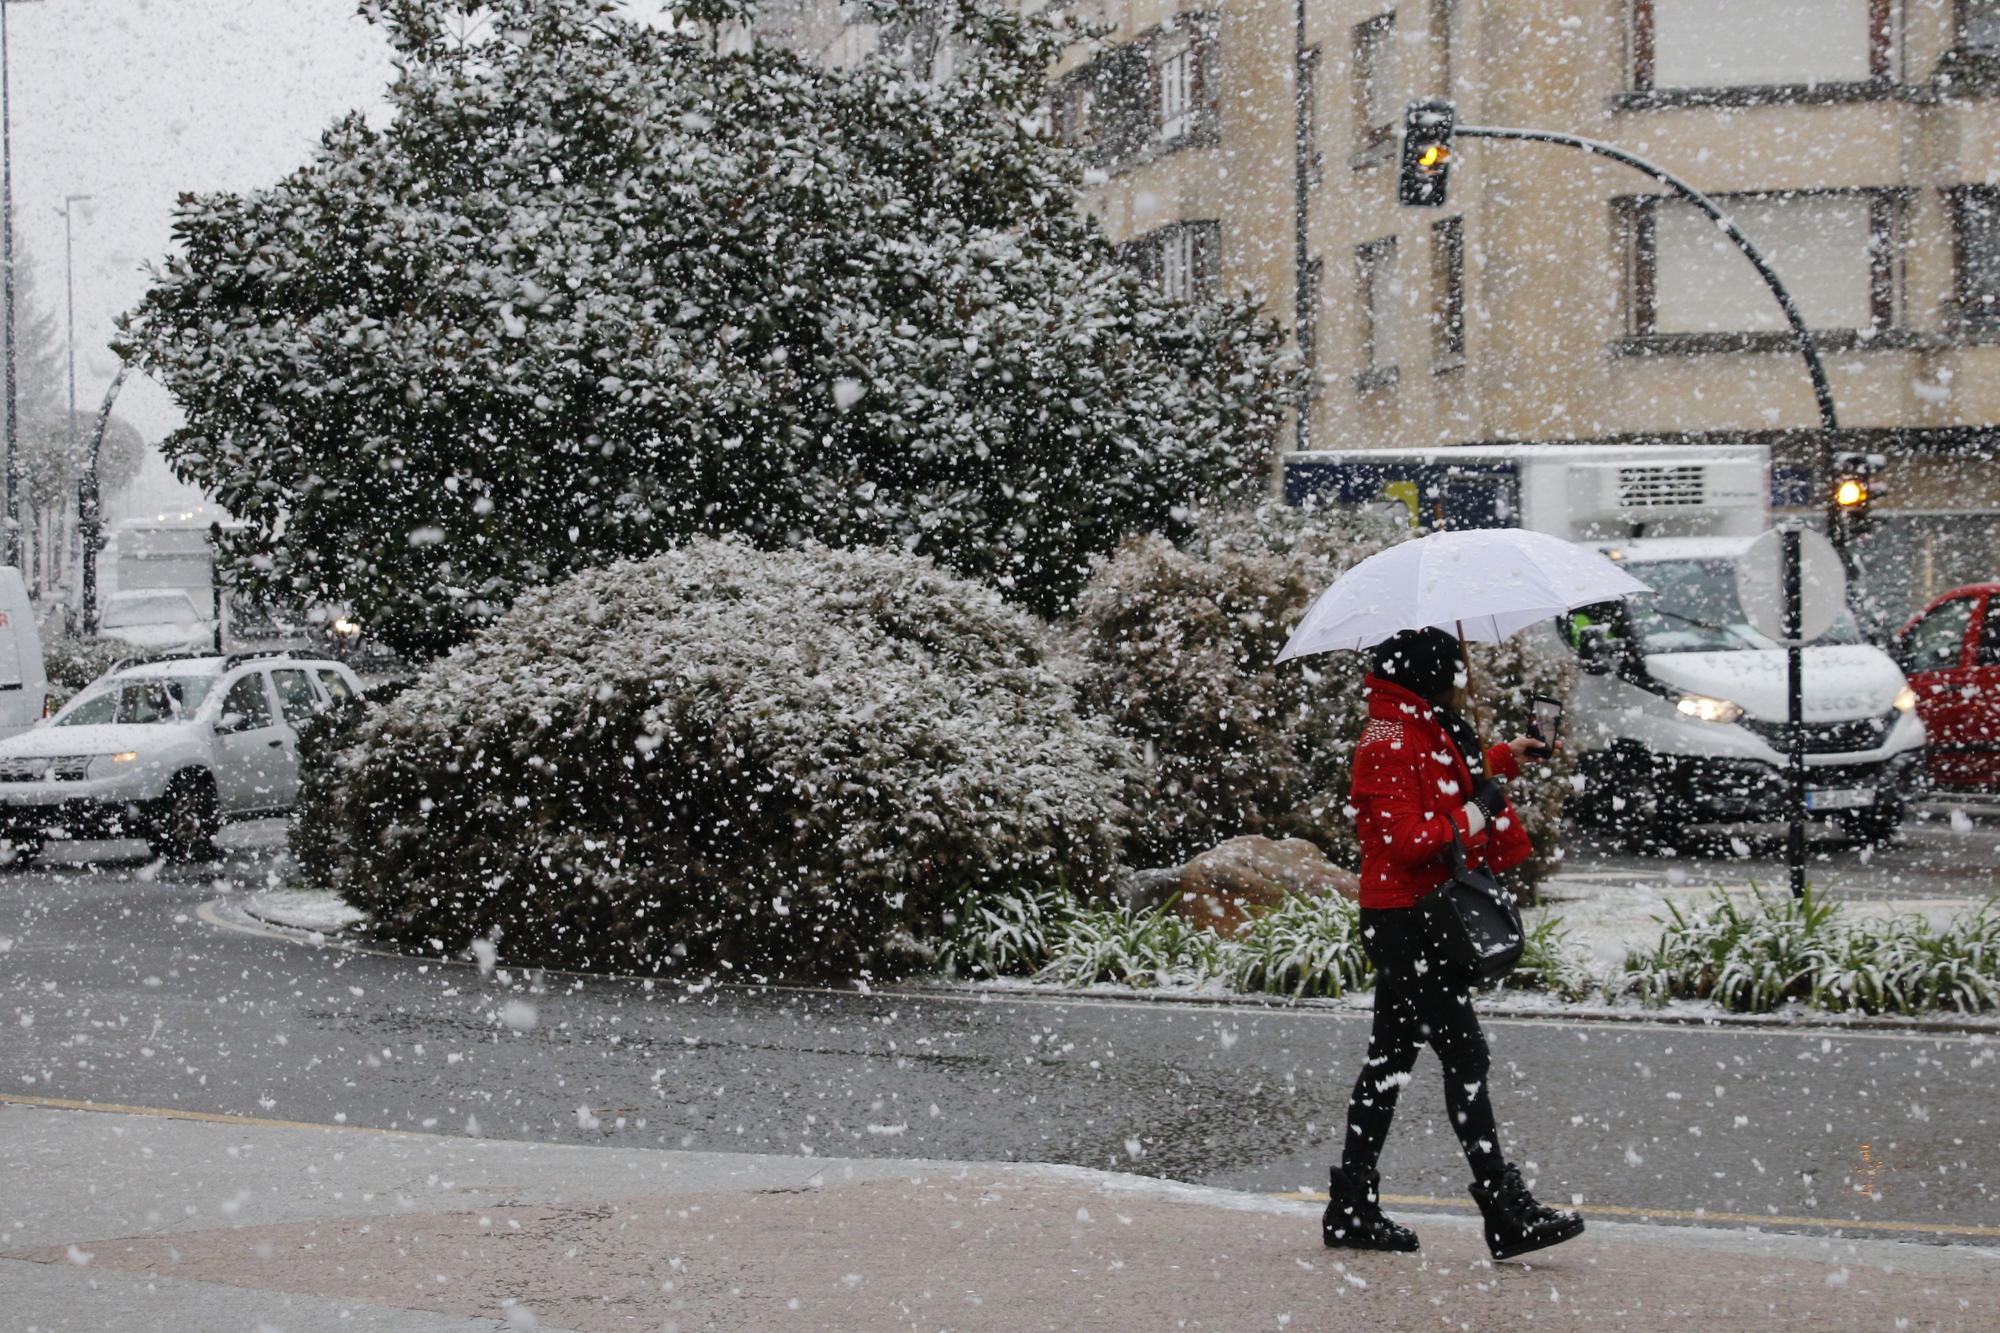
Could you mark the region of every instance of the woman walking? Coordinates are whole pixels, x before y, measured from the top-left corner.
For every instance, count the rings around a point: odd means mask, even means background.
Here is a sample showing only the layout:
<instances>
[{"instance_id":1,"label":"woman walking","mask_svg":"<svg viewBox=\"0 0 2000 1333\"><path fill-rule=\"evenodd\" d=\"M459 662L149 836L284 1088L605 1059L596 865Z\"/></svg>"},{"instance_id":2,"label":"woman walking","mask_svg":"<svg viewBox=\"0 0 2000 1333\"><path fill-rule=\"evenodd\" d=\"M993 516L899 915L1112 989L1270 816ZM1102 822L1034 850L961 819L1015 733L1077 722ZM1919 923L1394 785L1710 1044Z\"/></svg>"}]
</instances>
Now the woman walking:
<instances>
[{"instance_id":1,"label":"woman walking","mask_svg":"<svg viewBox=\"0 0 2000 1333\"><path fill-rule=\"evenodd\" d=\"M1322 1232L1326 1246L1401 1251L1416 1250L1419 1238L1380 1211L1378 1164L1401 1087L1408 1081L1422 1045L1429 1043L1443 1066L1447 1108L1472 1173L1471 1193L1484 1217L1486 1241L1496 1260L1566 1241L1584 1230L1581 1216L1540 1205L1502 1151L1488 1087L1489 1053L1470 1000L1471 981L1440 962L1426 942L1417 902L1452 876L1447 863L1459 846L1468 864L1502 871L1527 859L1532 848L1503 783L1519 775L1521 757L1545 752L1542 742L1523 737L1479 753L1476 736L1458 712L1465 702L1457 640L1439 629L1401 631L1374 650L1374 673L1367 678L1368 720L1355 756L1351 795L1362 849L1360 919L1364 945L1376 968L1373 1029L1367 1055L1351 1096L1341 1164L1333 1169Z\"/></svg>"}]
</instances>

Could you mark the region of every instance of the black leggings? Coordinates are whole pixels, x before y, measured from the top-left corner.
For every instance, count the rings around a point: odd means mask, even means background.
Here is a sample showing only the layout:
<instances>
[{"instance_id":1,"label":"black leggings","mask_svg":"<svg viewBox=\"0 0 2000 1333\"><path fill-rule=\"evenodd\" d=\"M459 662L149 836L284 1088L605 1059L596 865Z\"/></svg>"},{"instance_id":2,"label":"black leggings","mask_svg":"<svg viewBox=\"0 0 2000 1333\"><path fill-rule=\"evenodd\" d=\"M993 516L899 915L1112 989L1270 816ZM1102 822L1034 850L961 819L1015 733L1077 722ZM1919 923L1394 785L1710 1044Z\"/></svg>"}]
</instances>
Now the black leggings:
<instances>
[{"instance_id":1,"label":"black leggings","mask_svg":"<svg viewBox=\"0 0 2000 1333\"><path fill-rule=\"evenodd\" d=\"M1402 1086L1408 1082L1422 1045L1431 1044L1443 1066L1446 1103L1458 1138L1477 1182L1495 1181L1506 1167L1488 1091L1489 1053L1468 993L1454 988L1427 957L1416 909L1362 909L1359 914L1364 946L1376 967L1373 1028L1366 1059L1350 1098L1341 1166L1347 1171L1376 1169Z\"/></svg>"}]
</instances>

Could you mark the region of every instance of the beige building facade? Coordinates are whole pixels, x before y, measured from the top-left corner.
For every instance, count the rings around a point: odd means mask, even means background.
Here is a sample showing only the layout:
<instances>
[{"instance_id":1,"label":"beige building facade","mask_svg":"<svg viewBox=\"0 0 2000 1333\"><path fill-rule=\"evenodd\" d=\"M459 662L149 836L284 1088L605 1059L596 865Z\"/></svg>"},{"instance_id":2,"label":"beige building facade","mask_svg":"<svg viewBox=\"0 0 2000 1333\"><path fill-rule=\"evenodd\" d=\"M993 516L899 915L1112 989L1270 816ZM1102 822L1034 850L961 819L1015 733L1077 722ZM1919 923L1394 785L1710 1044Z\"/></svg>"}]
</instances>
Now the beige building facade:
<instances>
[{"instance_id":1,"label":"beige building facade","mask_svg":"<svg viewBox=\"0 0 2000 1333\"><path fill-rule=\"evenodd\" d=\"M1782 508L1820 509L1825 458L1846 451L1884 455L1870 558L1898 606L1971 579L2000 577L2000 0L1075 0L1060 9L1106 35L1075 47L1052 75L1051 125L1091 159L1086 204L1141 271L1177 297L1248 291L1294 335L1307 377L1289 447L1335 449L1512 442L1764 442L1774 449L1773 495ZM1716 198L1786 281L1821 345L1842 429L1830 443L1820 431L1811 385L1776 305L1750 266L1713 224L1640 172L1569 148L1461 138L1444 208L1404 208L1395 202L1401 108L1420 97L1450 97L1463 124L1548 129L1608 142L1648 158Z\"/></svg>"}]
</instances>

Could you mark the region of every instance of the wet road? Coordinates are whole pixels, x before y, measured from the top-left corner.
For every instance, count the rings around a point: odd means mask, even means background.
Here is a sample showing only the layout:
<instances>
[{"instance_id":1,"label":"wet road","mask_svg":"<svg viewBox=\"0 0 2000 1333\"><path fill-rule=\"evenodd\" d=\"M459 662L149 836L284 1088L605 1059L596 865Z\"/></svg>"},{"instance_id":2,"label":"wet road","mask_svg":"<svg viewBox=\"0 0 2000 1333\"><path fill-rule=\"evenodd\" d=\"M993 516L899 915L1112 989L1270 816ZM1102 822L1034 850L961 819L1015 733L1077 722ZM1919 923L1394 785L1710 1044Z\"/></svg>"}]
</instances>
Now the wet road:
<instances>
[{"instance_id":1,"label":"wet road","mask_svg":"<svg viewBox=\"0 0 2000 1333\"><path fill-rule=\"evenodd\" d=\"M1914 807L1894 843L1872 848L1815 826L1808 842L1807 875L1816 892L1843 901L1979 899L2000 892L2000 798L1936 798ZM1782 891L1787 882L1782 831L1766 829L1734 837L1714 836L1694 841L1669 855L1643 855L1572 833L1564 862L1564 876L1586 880L1610 876L1629 882L1652 882L1669 889L1751 881Z\"/></svg>"},{"instance_id":2,"label":"wet road","mask_svg":"<svg viewBox=\"0 0 2000 1333\"><path fill-rule=\"evenodd\" d=\"M0 1093L292 1120L545 1140L772 1152L1055 1161L1268 1191L1321 1187L1365 1034L1365 1016L1243 1007L732 990L694 994L636 983L547 978L364 955L223 929L201 911L219 892L262 883L272 864L254 848L199 876L129 864L0 874ZM1497 1104L1513 1156L1537 1166L1545 1193L1673 1220L1814 1219L1909 1238L1990 1244L2000 1241L2000 1040L1501 1020L1492 1024ZM1385 1165L1388 1192L1462 1200L1464 1177L1428 1056L1407 1096Z\"/></svg>"}]
</instances>

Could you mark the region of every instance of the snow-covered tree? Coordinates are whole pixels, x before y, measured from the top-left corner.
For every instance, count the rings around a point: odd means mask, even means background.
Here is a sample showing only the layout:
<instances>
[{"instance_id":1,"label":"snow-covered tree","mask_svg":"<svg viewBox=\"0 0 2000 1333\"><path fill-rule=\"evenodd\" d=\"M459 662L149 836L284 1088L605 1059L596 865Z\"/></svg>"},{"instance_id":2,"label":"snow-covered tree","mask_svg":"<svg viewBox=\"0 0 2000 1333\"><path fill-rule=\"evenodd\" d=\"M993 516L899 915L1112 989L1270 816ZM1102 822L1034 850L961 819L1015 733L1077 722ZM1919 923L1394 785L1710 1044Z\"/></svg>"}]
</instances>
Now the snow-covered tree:
<instances>
[{"instance_id":1,"label":"snow-covered tree","mask_svg":"<svg viewBox=\"0 0 2000 1333\"><path fill-rule=\"evenodd\" d=\"M851 70L824 70L780 49L717 39L737 0L648 26L600 0L376 0L362 9L387 30L400 60L386 123L341 119L305 166L268 189L188 198L177 215L178 248L124 326L123 343L177 395L189 423L164 444L172 466L247 523L230 554L260 592L349 603L391 644L422 655L449 648L531 586L708 533L737 532L757 544L893 545L926 554L1044 612L1067 602L1098 556L1131 532L1171 526L1185 503L1258 476L1285 392L1275 334L1246 299L1187 308L1139 284L1077 208L1078 163L1037 128L1043 75L1062 42L1054 26L974 0L946 0L960 60L946 80L917 79L890 54Z\"/></svg>"}]
</instances>

